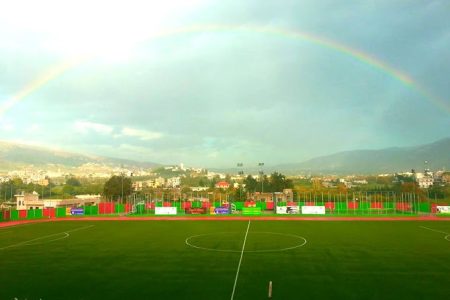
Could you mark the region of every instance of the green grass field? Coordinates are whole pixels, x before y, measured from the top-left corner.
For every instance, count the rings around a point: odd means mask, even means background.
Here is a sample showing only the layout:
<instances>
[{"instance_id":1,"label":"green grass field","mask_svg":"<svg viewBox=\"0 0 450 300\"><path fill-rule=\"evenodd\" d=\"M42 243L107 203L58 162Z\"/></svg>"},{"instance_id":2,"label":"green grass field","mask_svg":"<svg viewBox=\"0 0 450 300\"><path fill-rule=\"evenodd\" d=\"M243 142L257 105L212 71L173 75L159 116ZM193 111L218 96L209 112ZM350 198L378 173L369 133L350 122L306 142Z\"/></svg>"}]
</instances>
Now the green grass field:
<instances>
[{"instance_id":1,"label":"green grass field","mask_svg":"<svg viewBox=\"0 0 450 300\"><path fill-rule=\"evenodd\" d=\"M403 221L399 222L301 221L244 221L70 221L39 223L0 229L0 299L179 299L231 299L239 262L241 262L235 288L234 299L267 299L269 281L273 281L273 299L448 299L450 292L450 222L431 222ZM241 253L244 239L247 235L244 252Z\"/></svg>"}]
</instances>

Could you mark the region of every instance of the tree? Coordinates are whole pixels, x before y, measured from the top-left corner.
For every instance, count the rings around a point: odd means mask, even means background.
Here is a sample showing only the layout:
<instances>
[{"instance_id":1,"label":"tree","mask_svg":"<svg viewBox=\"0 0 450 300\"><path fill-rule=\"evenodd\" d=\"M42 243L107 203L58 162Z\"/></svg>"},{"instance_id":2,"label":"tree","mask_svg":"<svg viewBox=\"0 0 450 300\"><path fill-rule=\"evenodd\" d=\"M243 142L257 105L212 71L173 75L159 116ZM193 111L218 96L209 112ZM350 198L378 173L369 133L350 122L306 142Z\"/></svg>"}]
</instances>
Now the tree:
<instances>
[{"instance_id":1,"label":"tree","mask_svg":"<svg viewBox=\"0 0 450 300\"><path fill-rule=\"evenodd\" d=\"M257 183L258 185L257 180L250 175L248 175L244 180L245 188L248 192L252 193L256 191Z\"/></svg>"},{"instance_id":2,"label":"tree","mask_svg":"<svg viewBox=\"0 0 450 300\"><path fill-rule=\"evenodd\" d=\"M124 175L120 176L113 175L104 185L103 192L104 194L108 199L115 200L121 199L123 202L122 195L125 197L131 194L132 190L132 187L131 178L123 176Z\"/></svg>"},{"instance_id":3,"label":"tree","mask_svg":"<svg viewBox=\"0 0 450 300\"><path fill-rule=\"evenodd\" d=\"M67 178L66 185L68 185L72 186L77 187L81 186L81 184L79 180L74 177L72 177L68 179Z\"/></svg>"}]
</instances>

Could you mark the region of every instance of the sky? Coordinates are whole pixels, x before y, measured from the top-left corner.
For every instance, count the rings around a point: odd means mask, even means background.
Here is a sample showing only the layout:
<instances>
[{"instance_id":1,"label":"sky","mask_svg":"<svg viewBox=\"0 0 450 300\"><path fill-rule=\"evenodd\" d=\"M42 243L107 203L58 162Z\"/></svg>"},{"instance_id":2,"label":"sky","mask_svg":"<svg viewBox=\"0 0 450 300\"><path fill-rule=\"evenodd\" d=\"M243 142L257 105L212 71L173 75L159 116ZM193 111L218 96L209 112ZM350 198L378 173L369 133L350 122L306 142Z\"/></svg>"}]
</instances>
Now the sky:
<instances>
[{"instance_id":1,"label":"sky","mask_svg":"<svg viewBox=\"0 0 450 300\"><path fill-rule=\"evenodd\" d=\"M69 1L51 0L29 1L17 0L2 2L0 13L0 140L37 145L73 152L169 164L181 164L200 167L235 167L238 161L249 167L263 161L267 165L300 162L313 157L348 150L420 145L450 136L450 17L450 3L446 1L350 1L316 0L306 1L250 0L210 1L206 0L148 1Z\"/></svg>"}]
</instances>

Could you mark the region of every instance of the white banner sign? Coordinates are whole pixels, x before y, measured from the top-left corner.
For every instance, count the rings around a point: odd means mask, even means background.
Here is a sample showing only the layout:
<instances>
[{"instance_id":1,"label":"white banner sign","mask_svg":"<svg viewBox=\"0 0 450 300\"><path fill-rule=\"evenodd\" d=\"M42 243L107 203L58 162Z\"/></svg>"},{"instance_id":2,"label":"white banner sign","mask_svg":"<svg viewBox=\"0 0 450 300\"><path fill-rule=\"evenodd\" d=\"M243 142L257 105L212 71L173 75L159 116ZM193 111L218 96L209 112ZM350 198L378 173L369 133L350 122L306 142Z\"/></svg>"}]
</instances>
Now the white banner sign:
<instances>
[{"instance_id":1,"label":"white banner sign","mask_svg":"<svg viewBox=\"0 0 450 300\"><path fill-rule=\"evenodd\" d=\"M276 213L279 214L299 214L299 206L277 206L276 209Z\"/></svg>"},{"instance_id":2,"label":"white banner sign","mask_svg":"<svg viewBox=\"0 0 450 300\"><path fill-rule=\"evenodd\" d=\"M436 206L437 212L438 213L450 214L450 206Z\"/></svg>"},{"instance_id":3,"label":"white banner sign","mask_svg":"<svg viewBox=\"0 0 450 300\"><path fill-rule=\"evenodd\" d=\"M302 206L302 214L325 214L325 206Z\"/></svg>"},{"instance_id":4,"label":"white banner sign","mask_svg":"<svg viewBox=\"0 0 450 300\"><path fill-rule=\"evenodd\" d=\"M176 215L177 213L177 208L175 207L155 207L155 214L158 215Z\"/></svg>"}]
</instances>

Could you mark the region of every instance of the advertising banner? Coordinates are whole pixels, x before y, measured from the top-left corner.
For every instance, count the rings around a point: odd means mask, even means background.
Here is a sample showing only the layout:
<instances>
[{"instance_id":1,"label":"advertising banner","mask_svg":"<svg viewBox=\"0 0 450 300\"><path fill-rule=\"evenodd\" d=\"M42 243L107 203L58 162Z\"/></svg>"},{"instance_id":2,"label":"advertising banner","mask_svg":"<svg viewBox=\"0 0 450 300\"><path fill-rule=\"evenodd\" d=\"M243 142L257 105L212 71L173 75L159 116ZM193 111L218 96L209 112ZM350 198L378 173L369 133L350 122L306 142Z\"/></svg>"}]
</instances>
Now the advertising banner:
<instances>
[{"instance_id":1,"label":"advertising banner","mask_svg":"<svg viewBox=\"0 0 450 300\"><path fill-rule=\"evenodd\" d=\"M84 209L82 208L71 208L70 213L72 215L84 215Z\"/></svg>"},{"instance_id":2,"label":"advertising banner","mask_svg":"<svg viewBox=\"0 0 450 300\"><path fill-rule=\"evenodd\" d=\"M177 208L175 207L155 207L155 214L158 215L176 215L177 213Z\"/></svg>"},{"instance_id":3,"label":"advertising banner","mask_svg":"<svg viewBox=\"0 0 450 300\"><path fill-rule=\"evenodd\" d=\"M207 208L201 207L197 208L186 208L185 211L186 214L206 214L207 210Z\"/></svg>"},{"instance_id":4,"label":"advertising banner","mask_svg":"<svg viewBox=\"0 0 450 300\"><path fill-rule=\"evenodd\" d=\"M446 214L450 214L450 206L436 206L436 212L439 213Z\"/></svg>"},{"instance_id":5,"label":"advertising banner","mask_svg":"<svg viewBox=\"0 0 450 300\"><path fill-rule=\"evenodd\" d=\"M302 206L302 214L325 214L325 206Z\"/></svg>"},{"instance_id":6,"label":"advertising banner","mask_svg":"<svg viewBox=\"0 0 450 300\"><path fill-rule=\"evenodd\" d=\"M279 214L299 214L300 212L299 206L277 206L276 209L276 213Z\"/></svg>"},{"instance_id":7,"label":"advertising banner","mask_svg":"<svg viewBox=\"0 0 450 300\"><path fill-rule=\"evenodd\" d=\"M223 207L218 207L214 209L214 213L217 214L229 214L229 208Z\"/></svg>"},{"instance_id":8,"label":"advertising banner","mask_svg":"<svg viewBox=\"0 0 450 300\"><path fill-rule=\"evenodd\" d=\"M242 214L245 215L261 215L262 212L260 207L243 207L242 210Z\"/></svg>"}]
</instances>

